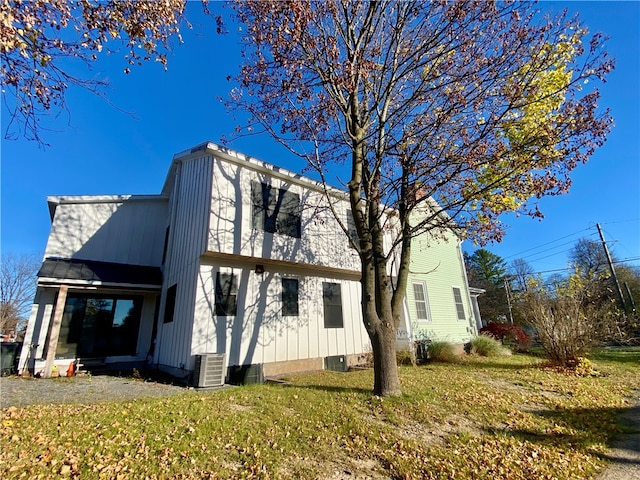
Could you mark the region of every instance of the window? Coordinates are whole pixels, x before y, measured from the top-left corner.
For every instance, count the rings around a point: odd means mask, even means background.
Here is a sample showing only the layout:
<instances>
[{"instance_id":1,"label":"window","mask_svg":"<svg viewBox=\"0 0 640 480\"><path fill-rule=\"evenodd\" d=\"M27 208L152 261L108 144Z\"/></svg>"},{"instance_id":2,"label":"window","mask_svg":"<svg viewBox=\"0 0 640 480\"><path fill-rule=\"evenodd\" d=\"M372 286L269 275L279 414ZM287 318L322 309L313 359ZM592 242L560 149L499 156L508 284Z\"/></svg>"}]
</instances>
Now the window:
<instances>
[{"instance_id":1,"label":"window","mask_svg":"<svg viewBox=\"0 0 640 480\"><path fill-rule=\"evenodd\" d=\"M416 311L416 320L430 321L430 315L427 296L426 287L424 283L418 282L413 284L414 299Z\"/></svg>"},{"instance_id":2,"label":"window","mask_svg":"<svg viewBox=\"0 0 640 480\"><path fill-rule=\"evenodd\" d=\"M324 328L343 328L343 318L341 296L341 285L337 283L333 283L323 282L323 296L324 318Z\"/></svg>"},{"instance_id":3,"label":"window","mask_svg":"<svg viewBox=\"0 0 640 480\"><path fill-rule=\"evenodd\" d=\"M166 260L166 257L168 246L169 237L170 229L169 225L166 229L165 233L165 237L163 249L162 261L162 265L164 265Z\"/></svg>"},{"instance_id":4,"label":"window","mask_svg":"<svg viewBox=\"0 0 640 480\"><path fill-rule=\"evenodd\" d=\"M358 233L356 227L354 218L351 210L347 210L347 226L348 234L351 240L358 246L359 240ZM350 241L349 246L352 248L354 248Z\"/></svg>"},{"instance_id":5,"label":"window","mask_svg":"<svg viewBox=\"0 0 640 480\"><path fill-rule=\"evenodd\" d=\"M216 278L215 305L216 315L223 316L234 316L237 312L237 298L238 280L237 276L232 273L224 273L218 272Z\"/></svg>"},{"instance_id":6,"label":"window","mask_svg":"<svg viewBox=\"0 0 640 480\"><path fill-rule=\"evenodd\" d=\"M253 181L251 183L253 211L252 213L253 221L253 228L260 229L270 233L278 233L297 238L301 238L301 222L300 199L299 195L282 188L278 189L264 183Z\"/></svg>"},{"instance_id":7,"label":"window","mask_svg":"<svg viewBox=\"0 0 640 480\"><path fill-rule=\"evenodd\" d=\"M125 296L82 294L69 294L64 309L55 358L100 357L113 356L136 355L137 344L143 300L143 296Z\"/></svg>"},{"instance_id":8,"label":"window","mask_svg":"<svg viewBox=\"0 0 640 480\"><path fill-rule=\"evenodd\" d=\"M457 316L458 320L464 320L466 319L463 301L461 292L460 288L456 287L452 287L453 289L454 301L456 306Z\"/></svg>"},{"instance_id":9,"label":"window","mask_svg":"<svg viewBox=\"0 0 640 480\"><path fill-rule=\"evenodd\" d=\"M282 289L281 293L282 307L282 316L298 316L299 312L298 296L299 284L298 279L286 278L282 278Z\"/></svg>"},{"instance_id":10,"label":"window","mask_svg":"<svg viewBox=\"0 0 640 480\"><path fill-rule=\"evenodd\" d=\"M173 321L174 317L175 305L177 289L177 284L175 284L170 287L167 290L165 304L165 308L164 312L163 323L169 323Z\"/></svg>"}]
</instances>

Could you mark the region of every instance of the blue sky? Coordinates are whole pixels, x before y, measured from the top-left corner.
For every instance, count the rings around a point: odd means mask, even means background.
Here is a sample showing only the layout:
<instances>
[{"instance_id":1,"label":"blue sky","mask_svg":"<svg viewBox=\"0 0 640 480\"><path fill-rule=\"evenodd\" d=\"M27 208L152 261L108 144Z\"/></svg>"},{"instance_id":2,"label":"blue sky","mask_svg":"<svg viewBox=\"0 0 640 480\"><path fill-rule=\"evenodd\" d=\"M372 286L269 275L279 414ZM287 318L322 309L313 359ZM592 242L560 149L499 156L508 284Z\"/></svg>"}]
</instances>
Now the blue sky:
<instances>
[{"instance_id":1,"label":"blue sky","mask_svg":"<svg viewBox=\"0 0 640 480\"><path fill-rule=\"evenodd\" d=\"M216 142L224 135L230 135L236 122L218 101L232 86L225 78L236 73L240 58L235 29L227 36L216 36L213 19L202 15L199 1L188 5L188 17L194 28L183 31L184 43L176 46L169 59L169 70L165 73L160 64L149 63L123 74L125 63L121 54L103 56L93 66L90 75L108 79L110 86L106 91L109 102L80 89L70 89L67 96L68 112L47 119L46 124L51 130L45 136L50 145L47 149L25 140L1 140L1 248L3 253L28 253L43 254L50 226L46 199L47 195L150 194L159 193L173 154L208 140ZM541 3L542 8L578 12L592 33L599 31L611 36L606 49L617 59L616 68L602 87L601 106L610 106L616 124L604 147L598 150L589 162L574 170L572 190L567 195L542 199L539 205L546 218L542 221L510 216L505 219L510 226L503 242L484 247L508 260L524 257L537 271L546 272L566 268L568 250L581 236L598 240L595 224L600 222L610 248L619 259L632 259L628 265L640 265L640 2L582 2L557 1ZM238 139L231 145L236 150L297 172L302 171L304 164L265 136ZM3 134L8 120L4 106L2 112ZM469 242L464 242L469 252L476 248Z\"/></svg>"}]
</instances>

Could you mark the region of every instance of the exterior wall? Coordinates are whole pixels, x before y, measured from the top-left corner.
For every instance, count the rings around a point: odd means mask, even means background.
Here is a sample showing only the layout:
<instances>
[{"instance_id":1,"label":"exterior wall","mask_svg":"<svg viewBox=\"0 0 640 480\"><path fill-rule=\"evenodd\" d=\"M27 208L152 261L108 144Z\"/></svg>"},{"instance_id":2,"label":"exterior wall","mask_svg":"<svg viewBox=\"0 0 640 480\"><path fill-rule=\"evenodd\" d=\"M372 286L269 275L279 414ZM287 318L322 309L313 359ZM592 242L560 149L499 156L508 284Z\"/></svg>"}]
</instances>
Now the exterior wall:
<instances>
[{"instance_id":1,"label":"exterior wall","mask_svg":"<svg viewBox=\"0 0 640 480\"><path fill-rule=\"evenodd\" d=\"M360 285L355 277L329 277L307 268L303 269L291 267L267 268L263 274L255 273L255 264L241 261L229 261L219 262L215 259L205 259L199 273L193 338L192 355L208 353L225 353L228 366L260 363L276 367L277 362L298 362L297 369L304 369L311 365L317 366L317 362L306 363L301 360L322 358L326 356L363 354L370 351L369 339L362 322ZM237 274L239 278L237 316L219 316L215 314L215 285L217 272ZM322 281L340 283L343 315L343 328L324 328ZM282 316L281 281L282 277L299 279L299 316ZM276 370L283 371L287 368L281 366Z\"/></svg>"},{"instance_id":2,"label":"exterior wall","mask_svg":"<svg viewBox=\"0 0 640 480\"><path fill-rule=\"evenodd\" d=\"M359 260L356 252L349 247L348 239L331 213L321 192L316 185L270 166L262 166L242 160L216 156L213 171L213 185L209 220L208 251L279 261L350 270L359 270ZM300 196L302 215L302 226L301 239L275 233L268 233L260 229L254 229L252 224L253 214L252 210L251 181L266 183L275 188L283 188ZM335 196L335 207L347 225L348 202L345 196Z\"/></svg>"},{"instance_id":3,"label":"exterior wall","mask_svg":"<svg viewBox=\"0 0 640 480\"><path fill-rule=\"evenodd\" d=\"M18 367L18 371L21 372L26 368L33 370L34 359L44 357L47 335L50 321L52 316L56 298L57 288L47 288L39 287L38 286L28 322Z\"/></svg>"},{"instance_id":4,"label":"exterior wall","mask_svg":"<svg viewBox=\"0 0 640 480\"><path fill-rule=\"evenodd\" d=\"M19 367L20 372L27 368L35 373L45 370L45 359L49 330L53 318L58 289L54 287L45 287L39 286L36 295L25 335L25 342L22 350ZM151 345L157 293L123 290L103 289L97 290L69 289L68 294L93 292L98 293L113 293L125 295L131 294L144 296L135 355L131 356L107 357L104 363L123 363L139 364L145 362ZM61 373L65 373L70 362L75 359L65 359L57 358L54 362Z\"/></svg>"},{"instance_id":5,"label":"exterior wall","mask_svg":"<svg viewBox=\"0 0 640 480\"><path fill-rule=\"evenodd\" d=\"M45 257L56 257L118 263L136 265L159 266L161 262L167 211L167 200L159 196L154 199L137 199L133 197L119 201L107 201L96 203L85 200L62 200L56 207L50 234L45 252Z\"/></svg>"},{"instance_id":6,"label":"exterior wall","mask_svg":"<svg viewBox=\"0 0 640 480\"><path fill-rule=\"evenodd\" d=\"M157 339L154 360L160 368L177 376L187 375L185 370L192 360L191 351L195 299L200 256L205 254L209 221L212 175L212 156L204 155L199 157L178 163L170 196L170 222L165 263L161 305L159 314ZM173 285L177 285L173 320L165 323L166 292ZM162 225L164 239L167 224Z\"/></svg>"},{"instance_id":7,"label":"exterior wall","mask_svg":"<svg viewBox=\"0 0 640 480\"><path fill-rule=\"evenodd\" d=\"M476 334L474 313L469 294L459 240L451 233L441 240L427 233L414 239L412 247L411 271L409 278L406 301L410 323L408 327L412 330L414 338L425 333L429 338L457 343L466 342ZM430 321L417 321L416 306L413 287L414 282L422 282L426 287ZM465 320L458 320L453 291L453 287L460 287L465 313Z\"/></svg>"}]
</instances>

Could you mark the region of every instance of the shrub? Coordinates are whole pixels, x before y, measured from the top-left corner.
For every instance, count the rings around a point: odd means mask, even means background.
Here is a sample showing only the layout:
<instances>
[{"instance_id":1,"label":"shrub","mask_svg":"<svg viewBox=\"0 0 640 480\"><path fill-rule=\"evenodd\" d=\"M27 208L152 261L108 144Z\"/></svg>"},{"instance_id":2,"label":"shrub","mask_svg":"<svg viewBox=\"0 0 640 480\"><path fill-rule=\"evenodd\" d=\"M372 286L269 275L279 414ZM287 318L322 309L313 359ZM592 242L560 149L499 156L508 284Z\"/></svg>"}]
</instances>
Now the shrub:
<instances>
[{"instance_id":1,"label":"shrub","mask_svg":"<svg viewBox=\"0 0 640 480\"><path fill-rule=\"evenodd\" d=\"M448 342L442 341L431 341L428 346L428 357L430 361L453 363L457 361L457 357L454 351L453 345Z\"/></svg>"},{"instance_id":2,"label":"shrub","mask_svg":"<svg viewBox=\"0 0 640 480\"><path fill-rule=\"evenodd\" d=\"M553 363L563 367L573 368L579 361L579 357L583 356L594 345L611 335L611 331L619 326L616 312L600 302L594 293L592 284L577 274L572 274L565 283L546 288L542 282L532 281L524 297L524 303L527 313L527 320L536 331L541 345Z\"/></svg>"},{"instance_id":3,"label":"shrub","mask_svg":"<svg viewBox=\"0 0 640 480\"><path fill-rule=\"evenodd\" d=\"M494 322L490 322L479 331L480 334L488 335L496 339L501 341L503 345L507 345L513 350L519 352L527 352L532 343L531 337L521 326L512 324Z\"/></svg>"},{"instance_id":4,"label":"shrub","mask_svg":"<svg viewBox=\"0 0 640 480\"><path fill-rule=\"evenodd\" d=\"M407 348L408 349L398 350L396 354L397 365L416 365L416 360L415 353L411 349Z\"/></svg>"},{"instance_id":5,"label":"shrub","mask_svg":"<svg viewBox=\"0 0 640 480\"><path fill-rule=\"evenodd\" d=\"M469 353L487 357L506 356L511 354L511 351L503 346L500 341L493 337L485 334L481 334L471 340L465 350Z\"/></svg>"}]
</instances>

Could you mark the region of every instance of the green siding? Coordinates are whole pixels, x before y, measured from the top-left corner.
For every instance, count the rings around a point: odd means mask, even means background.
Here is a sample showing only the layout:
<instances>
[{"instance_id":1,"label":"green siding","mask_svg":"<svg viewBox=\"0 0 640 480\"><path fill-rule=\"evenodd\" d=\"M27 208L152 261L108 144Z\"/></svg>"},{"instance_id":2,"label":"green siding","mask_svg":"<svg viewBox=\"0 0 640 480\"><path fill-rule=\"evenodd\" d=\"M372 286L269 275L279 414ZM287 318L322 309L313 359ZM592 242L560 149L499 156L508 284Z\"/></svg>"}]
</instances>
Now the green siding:
<instances>
[{"instance_id":1,"label":"green siding","mask_svg":"<svg viewBox=\"0 0 640 480\"><path fill-rule=\"evenodd\" d=\"M474 324L472 319L473 313L470 303L463 262L459 248L459 240L452 234L443 239L436 239L427 233L413 239L412 247L411 272L409 276L409 288L407 288L407 302L413 336L416 337L419 331L426 331L429 338L448 341L456 343L468 341L473 335L469 330L470 325ZM431 321L416 321L417 316L413 285L416 282L423 282L426 286ZM465 320L458 320L454 298L453 287L460 288L465 312Z\"/></svg>"}]
</instances>

